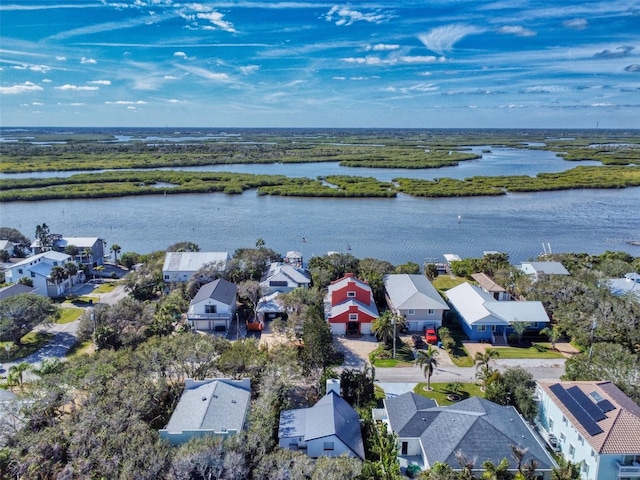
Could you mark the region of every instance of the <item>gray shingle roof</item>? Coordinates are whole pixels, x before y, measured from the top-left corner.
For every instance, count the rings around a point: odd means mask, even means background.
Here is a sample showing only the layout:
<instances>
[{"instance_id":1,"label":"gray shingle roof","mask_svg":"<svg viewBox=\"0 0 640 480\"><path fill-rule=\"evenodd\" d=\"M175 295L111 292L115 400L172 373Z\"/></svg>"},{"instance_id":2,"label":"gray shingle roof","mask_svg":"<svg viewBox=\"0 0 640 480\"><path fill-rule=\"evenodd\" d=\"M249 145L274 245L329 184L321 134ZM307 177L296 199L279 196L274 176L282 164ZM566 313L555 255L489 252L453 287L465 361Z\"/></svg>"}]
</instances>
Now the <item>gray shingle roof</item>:
<instances>
[{"instance_id":1,"label":"gray shingle roof","mask_svg":"<svg viewBox=\"0 0 640 480\"><path fill-rule=\"evenodd\" d=\"M229 305L234 304L238 290L236 285L224 279L218 279L202 286L191 302L191 306L209 298L211 298L224 304Z\"/></svg>"},{"instance_id":2,"label":"gray shingle roof","mask_svg":"<svg viewBox=\"0 0 640 480\"><path fill-rule=\"evenodd\" d=\"M362 440L359 418L354 409L341 397L335 391L330 391L312 407L306 409L286 410L281 413L279 431L279 438L290 437L304 437L305 441L326 437L333 435L337 436L355 455L364 460L365 456L364 447Z\"/></svg>"},{"instance_id":3,"label":"gray shingle roof","mask_svg":"<svg viewBox=\"0 0 640 480\"><path fill-rule=\"evenodd\" d=\"M251 394L248 379L242 380L217 379L201 382L188 381L187 385L166 427L168 433L178 433L184 431L203 430L223 433L232 430L242 431Z\"/></svg>"},{"instance_id":4,"label":"gray shingle roof","mask_svg":"<svg viewBox=\"0 0 640 480\"><path fill-rule=\"evenodd\" d=\"M402 405L411 405L412 400L402 399L402 397L416 394L410 393L384 401L392 429L402 437L419 437L429 465L437 461L446 463L458 469L458 463L455 456L458 451L470 459L476 459L475 465L478 469L486 459L498 464L505 457L510 463L510 468L516 468L511 445L528 448L524 460L526 464L532 459L539 463L539 470L549 470L554 466L554 462L513 407L501 406L477 397L472 397L449 407L433 407L417 412L406 422L406 413L402 412ZM397 432L394 424L404 424L401 432ZM390 400L393 408L389 409Z\"/></svg>"}]
</instances>

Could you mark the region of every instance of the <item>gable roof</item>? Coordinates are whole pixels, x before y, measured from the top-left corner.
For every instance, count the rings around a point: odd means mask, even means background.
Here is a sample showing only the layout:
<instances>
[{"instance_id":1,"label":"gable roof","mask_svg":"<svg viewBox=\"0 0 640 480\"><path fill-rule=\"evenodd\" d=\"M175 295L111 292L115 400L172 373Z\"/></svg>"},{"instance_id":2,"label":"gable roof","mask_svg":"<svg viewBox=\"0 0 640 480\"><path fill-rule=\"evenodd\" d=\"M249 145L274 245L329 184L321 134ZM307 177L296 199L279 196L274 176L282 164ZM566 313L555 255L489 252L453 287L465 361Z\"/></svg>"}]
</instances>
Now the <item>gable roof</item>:
<instances>
[{"instance_id":1,"label":"gable roof","mask_svg":"<svg viewBox=\"0 0 640 480\"><path fill-rule=\"evenodd\" d=\"M532 459L539 463L539 470L551 470L555 463L515 409L510 406L502 406L478 397L471 397L449 407L433 407L420 409L406 422L401 434L392 426L397 423L403 409L394 407L389 410L390 400L395 401L399 406L402 397L415 394L409 393L384 401L388 416L394 432L404 437L419 438L428 465L438 462L446 463L456 468L458 464L455 453L460 452L468 458L476 459L475 467L479 469L485 460L490 460L497 465L504 457L509 461L511 470L517 468L511 449L513 445L528 449L523 461L527 463Z\"/></svg>"},{"instance_id":2,"label":"gable roof","mask_svg":"<svg viewBox=\"0 0 640 480\"><path fill-rule=\"evenodd\" d=\"M64 253L58 252L51 250L25 258L25 259L10 266L12 269L16 267L23 266L29 266L33 262L41 260L48 260L62 262L71 261L71 257Z\"/></svg>"},{"instance_id":3,"label":"gable roof","mask_svg":"<svg viewBox=\"0 0 640 480\"><path fill-rule=\"evenodd\" d=\"M194 381L189 379L185 385L185 389L165 429L168 433L178 433L185 431L201 430L222 433L232 430L242 431L251 394L249 379L236 380L226 379L211 379L203 381Z\"/></svg>"},{"instance_id":4,"label":"gable roof","mask_svg":"<svg viewBox=\"0 0 640 480\"><path fill-rule=\"evenodd\" d=\"M507 325L511 323L520 321L529 322L550 322L549 318L541 302L537 301L498 301L491 295L480 288L465 282L445 292L451 304L469 325Z\"/></svg>"},{"instance_id":5,"label":"gable roof","mask_svg":"<svg viewBox=\"0 0 640 480\"><path fill-rule=\"evenodd\" d=\"M229 256L227 252L167 252L165 258L162 270L167 271L195 272L208 263L220 263L220 271L225 270Z\"/></svg>"},{"instance_id":6,"label":"gable roof","mask_svg":"<svg viewBox=\"0 0 640 480\"><path fill-rule=\"evenodd\" d=\"M56 248L65 248L66 246L73 245L81 249L84 248L91 248L101 239L97 237L63 237L56 239L53 243Z\"/></svg>"},{"instance_id":7,"label":"gable roof","mask_svg":"<svg viewBox=\"0 0 640 480\"><path fill-rule=\"evenodd\" d=\"M210 298L227 305L231 305L235 302L238 290L236 285L224 279L218 279L202 286L189 304L193 305Z\"/></svg>"},{"instance_id":8,"label":"gable roof","mask_svg":"<svg viewBox=\"0 0 640 480\"><path fill-rule=\"evenodd\" d=\"M279 438L288 437L304 437L305 441L327 437L334 435L340 439L355 455L364 460L365 454L361 434L360 423L358 415L348 403L334 391L330 391L312 407L304 409L288 410L282 412L280 417Z\"/></svg>"},{"instance_id":9,"label":"gable roof","mask_svg":"<svg viewBox=\"0 0 640 480\"><path fill-rule=\"evenodd\" d=\"M2 288L0 288L0 300L16 295L30 293L34 293L38 290L36 288L21 284L16 283Z\"/></svg>"},{"instance_id":10,"label":"gable roof","mask_svg":"<svg viewBox=\"0 0 640 480\"><path fill-rule=\"evenodd\" d=\"M640 452L640 407L617 387L613 383L605 381L561 382L547 382L537 381L538 385L542 388L547 395L596 452L602 454L627 454ZM567 407L558 397L551 388L558 384L565 389L576 387L586 395L589 400L594 398L594 391L601 398L610 402L613 408L603 413L605 418L595 422L601 431L592 435L586 430L577 417L585 413L581 412L576 412Z\"/></svg>"},{"instance_id":11,"label":"gable roof","mask_svg":"<svg viewBox=\"0 0 640 480\"><path fill-rule=\"evenodd\" d=\"M369 284L355 277L353 273L346 273L343 277L330 283L328 287L328 295L331 295L332 292L339 290L345 287L351 283L354 284L360 288L371 292L371 288Z\"/></svg>"},{"instance_id":12,"label":"gable roof","mask_svg":"<svg viewBox=\"0 0 640 480\"><path fill-rule=\"evenodd\" d=\"M347 312L353 306L357 307L358 311L363 313L369 316L374 318L378 317L378 313L377 308L374 303L367 305L360 302L356 300L350 299L330 307L329 312L329 318L333 318L338 316L343 313Z\"/></svg>"},{"instance_id":13,"label":"gable roof","mask_svg":"<svg viewBox=\"0 0 640 480\"><path fill-rule=\"evenodd\" d=\"M482 289L488 292L506 292L506 289L499 285L492 279L484 273L475 273L470 276L479 284Z\"/></svg>"},{"instance_id":14,"label":"gable roof","mask_svg":"<svg viewBox=\"0 0 640 480\"><path fill-rule=\"evenodd\" d=\"M523 262L522 265L529 265L534 270L536 274L559 275L570 275L570 272L565 268L561 262L555 261L543 261L539 262Z\"/></svg>"},{"instance_id":15,"label":"gable roof","mask_svg":"<svg viewBox=\"0 0 640 480\"><path fill-rule=\"evenodd\" d=\"M278 279L297 284L310 284L311 281L306 272L290 264L275 262L270 264L268 272L261 280L261 282L265 282Z\"/></svg>"},{"instance_id":16,"label":"gable roof","mask_svg":"<svg viewBox=\"0 0 640 480\"><path fill-rule=\"evenodd\" d=\"M417 274L392 274L385 276L384 281L386 291L390 301L396 309L431 310L449 310L448 306L426 276Z\"/></svg>"}]
</instances>

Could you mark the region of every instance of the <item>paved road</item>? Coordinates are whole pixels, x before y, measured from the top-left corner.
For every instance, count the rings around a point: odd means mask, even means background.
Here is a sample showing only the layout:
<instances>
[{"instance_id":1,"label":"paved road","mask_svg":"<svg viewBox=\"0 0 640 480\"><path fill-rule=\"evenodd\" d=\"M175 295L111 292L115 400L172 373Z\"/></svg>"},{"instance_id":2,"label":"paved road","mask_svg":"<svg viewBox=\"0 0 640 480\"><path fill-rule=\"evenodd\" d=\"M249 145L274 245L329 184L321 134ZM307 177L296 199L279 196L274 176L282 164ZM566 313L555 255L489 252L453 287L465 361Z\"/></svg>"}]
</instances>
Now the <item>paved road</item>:
<instances>
[{"instance_id":1,"label":"paved road","mask_svg":"<svg viewBox=\"0 0 640 480\"><path fill-rule=\"evenodd\" d=\"M505 359L496 361L496 368L503 372L507 367L520 366L532 374L535 380L548 380L559 379L564 372L564 359L555 359L551 360L537 359ZM387 368L376 368L376 379L381 382L390 382L411 383L424 382L425 378L420 368L416 366L409 367ZM455 381L464 382L474 382L476 370L474 367L457 367L453 364L449 365L443 365L435 369L431 379L432 382L451 382Z\"/></svg>"},{"instance_id":2,"label":"paved road","mask_svg":"<svg viewBox=\"0 0 640 480\"><path fill-rule=\"evenodd\" d=\"M33 365L39 365L43 360L53 358L64 358L69 350L77 341L76 332L79 324L79 320L64 324L52 324L48 327L41 326L35 327L39 330L47 331L54 334L53 338L49 342L36 352L16 362L4 363L0 371L0 376L6 376L10 367L18 363L27 363ZM74 287L74 293L78 295L84 295L89 296L96 295L96 303L100 302L111 305L115 304L127 295L123 286L117 286L112 292L101 294L98 299L97 294L90 293L96 288L93 284L85 284Z\"/></svg>"}]
</instances>

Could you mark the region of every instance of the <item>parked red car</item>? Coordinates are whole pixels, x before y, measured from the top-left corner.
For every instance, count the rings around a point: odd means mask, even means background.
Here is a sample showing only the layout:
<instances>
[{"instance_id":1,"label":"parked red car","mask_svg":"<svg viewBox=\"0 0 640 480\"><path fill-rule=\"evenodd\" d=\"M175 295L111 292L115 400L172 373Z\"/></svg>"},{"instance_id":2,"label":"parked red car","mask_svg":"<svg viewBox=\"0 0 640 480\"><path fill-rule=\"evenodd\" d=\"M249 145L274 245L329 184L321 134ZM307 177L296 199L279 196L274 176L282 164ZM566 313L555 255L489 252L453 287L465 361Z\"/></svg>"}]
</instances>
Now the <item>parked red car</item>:
<instances>
[{"instance_id":1,"label":"parked red car","mask_svg":"<svg viewBox=\"0 0 640 480\"><path fill-rule=\"evenodd\" d=\"M438 338L435 329L426 329L425 332L425 339L427 344L432 344L434 345L438 343Z\"/></svg>"}]
</instances>

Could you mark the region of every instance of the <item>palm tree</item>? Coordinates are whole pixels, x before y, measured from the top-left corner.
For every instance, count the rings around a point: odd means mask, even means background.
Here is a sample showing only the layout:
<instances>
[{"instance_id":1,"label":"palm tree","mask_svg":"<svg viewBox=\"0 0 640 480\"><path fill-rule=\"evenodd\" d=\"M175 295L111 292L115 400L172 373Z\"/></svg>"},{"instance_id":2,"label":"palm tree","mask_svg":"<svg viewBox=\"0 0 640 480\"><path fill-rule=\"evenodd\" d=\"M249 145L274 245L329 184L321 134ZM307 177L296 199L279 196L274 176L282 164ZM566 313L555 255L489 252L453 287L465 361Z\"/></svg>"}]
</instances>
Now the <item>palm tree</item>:
<instances>
[{"instance_id":1,"label":"palm tree","mask_svg":"<svg viewBox=\"0 0 640 480\"><path fill-rule=\"evenodd\" d=\"M31 365L25 362L23 362L18 364L11 366L8 373L7 382L11 385L19 385L22 391L22 387L23 389L24 373L31 369Z\"/></svg>"},{"instance_id":2,"label":"palm tree","mask_svg":"<svg viewBox=\"0 0 640 480\"><path fill-rule=\"evenodd\" d=\"M558 340L562 337L562 333L557 325L555 325L550 328L548 327L541 329L539 333L547 336L551 344L552 349L555 350L555 346Z\"/></svg>"},{"instance_id":3,"label":"palm tree","mask_svg":"<svg viewBox=\"0 0 640 480\"><path fill-rule=\"evenodd\" d=\"M91 249L87 247L88 248L83 249L82 253L81 258L85 258L86 256L86 263L84 260L83 263L87 264L91 264L91 257L92 253Z\"/></svg>"},{"instance_id":4,"label":"palm tree","mask_svg":"<svg viewBox=\"0 0 640 480\"><path fill-rule=\"evenodd\" d=\"M565 460L561 455L557 459L558 467L552 469L552 473L551 480L577 480L581 478L581 466L582 462L577 463L573 463L569 460Z\"/></svg>"},{"instance_id":5,"label":"palm tree","mask_svg":"<svg viewBox=\"0 0 640 480\"><path fill-rule=\"evenodd\" d=\"M427 380L427 390L431 390L430 379L433 373L434 369L438 364L437 355L439 355L439 351L435 349L429 343L427 350L419 350L417 355L416 362L417 365L422 368L424 376Z\"/></svg>"},{"instance_id":6,"label":"palm tree","mask_svg":"<svg viewBox=\"0 0 640 480\"><path fill-rule=\"evenodd\" d=\"M372 325L372 330L385 344L389 344L393 339L395 333L403 328L406 322L404 317L396 316L392 312L387 310L381 315L375 319ZM394 326L394 321L396 322Z\"/></svg>"},{"instance_id":7,"label":"palm tree","mask_svg":"<svg viewBox=\"0 0 640 480\"><path fill-rule=\"evenodd\" d=\"M117 244L113 244L111 247L112 252L113 250L114 256L114 261L117 265L117 256L121 250L121 247Z\"/></svg>"},{"instance_id":8,"label":"palm tree","mask_svg":"<svg viewBox=\"0 0 640 480\"><path fill-rule=\"evenodd\" d=\"M487 364L481 366L476 372L475 378L482 383L481 391L485 391L486 387L494 378L497 375L498 371Z\"/></svg>"},{"instance_id":9,"label":"palm tree","mask_svg":"<svg viewBox=\"0 0 640 480\"><path fill-rule=\"evenodd\" d=\"M50 273L49 278L55 285L58 285L67 278L67 273L64 268L59 266L56 266L52 268Z\"/></svg>"},{"instance_id":10,"label":"palm tree","mask_svg":"<svg viewBox=\"0 0 640 480\"><path fill-rule=\"evenodd\" d=\"M73 279L76 274L77 276L78 270L78 265L73 262L68 262L63 267L67 276L67 277L71 278L71 283L73 286Z\"/></svg>"},{"instance_id":11,"label":"palm tree","mask_svg":"<svg viewBox=\"0 0 640 480\"><path fill-rule=\"evenodd\" d=\"M529 322L524 322L518 321L517 319L510 323L511 328L514 330L518 337L518 344L520 344L524 333L530 324Z\"/></svg>"},{"instance_id":12,"label":"palm tree","mask_svg":"<svg viewBox=\"0 0 640 480\"><path fill-rule=\"evenodd\" d=\"M483 367L489 367L490 361L498 357L499 357L499 352L495 349L488 348L485 352L477 352L475 356L475 365L477 370Z\"/></svg>"}]
</instances>

